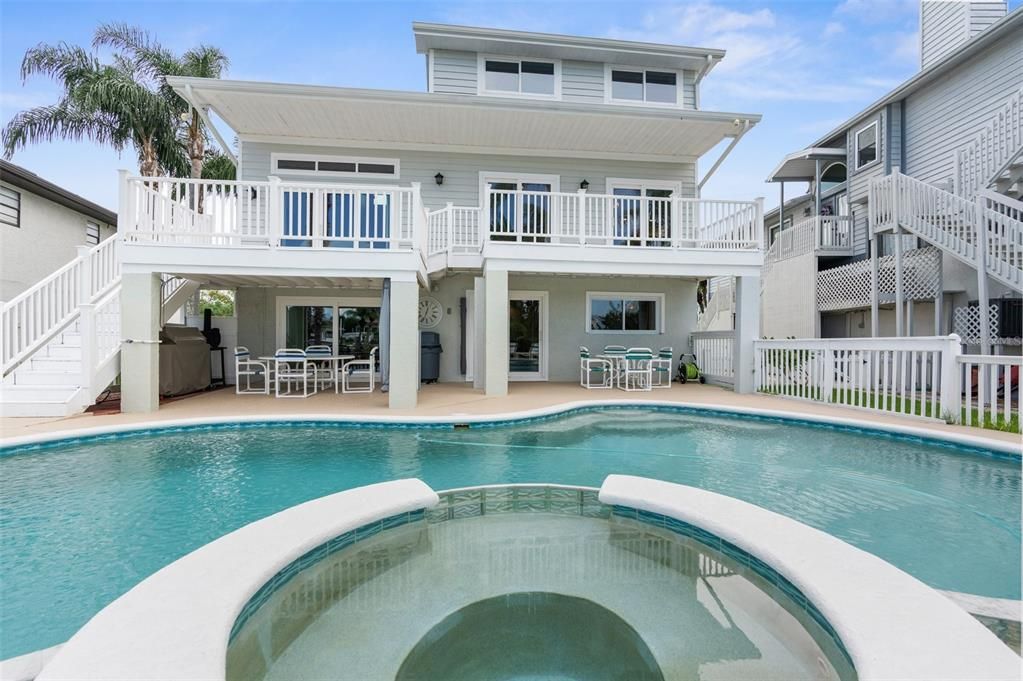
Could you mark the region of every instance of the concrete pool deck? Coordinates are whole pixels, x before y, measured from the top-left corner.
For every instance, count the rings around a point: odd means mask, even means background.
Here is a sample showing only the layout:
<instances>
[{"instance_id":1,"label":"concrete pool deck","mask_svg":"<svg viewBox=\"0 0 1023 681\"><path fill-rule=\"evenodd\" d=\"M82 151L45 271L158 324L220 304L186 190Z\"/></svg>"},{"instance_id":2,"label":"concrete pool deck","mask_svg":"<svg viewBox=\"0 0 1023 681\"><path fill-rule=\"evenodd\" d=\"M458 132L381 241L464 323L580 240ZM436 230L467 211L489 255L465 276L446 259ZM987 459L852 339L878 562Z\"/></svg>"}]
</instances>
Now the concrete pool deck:
<instances>
[{"instance_id":1,"label":"concrete pool deck","mask_svg":"<svg viewBox=\"0 0 1023 681\"><path fill-rule=\"evenodd\" d=\"M617 390L586 390L573 383L512 383L506 397L487 397L468 384L447 384L422 385L417 408L408 410L390 410L384 393L337 395L332 391L319 393L305 399L281 399L260 395L236 395L232 388L212 391L164 402L156 413L126 414L115 411L99 411L58 418L0 417L0 433L4 440L96 428L130 426L198 418L331 416L338 417L396 417L451 418L514 414L579 402L649 401L708 407L750 409L785 412L789 415L845 419L867 426L900 426L932 432L936 436L971 437L989 441L994 445L1020 445L1020 434L954 425L914 417L880 414L862 410L762 395L741 395L719 386L688 384L646 392L625 392Z\"/></svg>"}]
</instances>

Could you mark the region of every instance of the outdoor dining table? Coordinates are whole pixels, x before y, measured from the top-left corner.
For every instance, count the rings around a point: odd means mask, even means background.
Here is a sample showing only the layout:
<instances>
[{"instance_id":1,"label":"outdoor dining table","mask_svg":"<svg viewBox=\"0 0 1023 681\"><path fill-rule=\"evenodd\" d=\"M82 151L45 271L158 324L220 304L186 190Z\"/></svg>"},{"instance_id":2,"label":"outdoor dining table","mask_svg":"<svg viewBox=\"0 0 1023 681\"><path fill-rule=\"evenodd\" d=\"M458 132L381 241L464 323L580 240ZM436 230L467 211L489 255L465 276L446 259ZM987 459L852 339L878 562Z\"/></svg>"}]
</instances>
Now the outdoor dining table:
<instances>
[{"instance_id":1,"label":"outdoor dining table","mask_svg":"<svg viewBox=\"0 0 1023 681\"><path fill-rule=\"evenodd\" d=\"M337 374L341 364L347 361L355 359L355 355L344 354L340 355L331 355L307 354L305 358L306 363L330 362L330 373L332 382L337 380ZM276 362L279 358L272 356L261 356L257 359L267 362ZM317 382L314 378L313 387L313 391L317 392ZM294 362L295 360L289 360Z\"/></svg>"},{"instance_id":2,"label":"outdoor dining table","mask_svg":"<svg viewBox=\"0 0 1023 681\"><path fill-rule=\"evenodd\" d=\"M613 369L611 376L611 385L614 387L622 372L622 364L626 358L626 352L614 352L612 353L604 353L597 355L598 358L610 361L612 365Z\"/></svg>"}]
</instances>

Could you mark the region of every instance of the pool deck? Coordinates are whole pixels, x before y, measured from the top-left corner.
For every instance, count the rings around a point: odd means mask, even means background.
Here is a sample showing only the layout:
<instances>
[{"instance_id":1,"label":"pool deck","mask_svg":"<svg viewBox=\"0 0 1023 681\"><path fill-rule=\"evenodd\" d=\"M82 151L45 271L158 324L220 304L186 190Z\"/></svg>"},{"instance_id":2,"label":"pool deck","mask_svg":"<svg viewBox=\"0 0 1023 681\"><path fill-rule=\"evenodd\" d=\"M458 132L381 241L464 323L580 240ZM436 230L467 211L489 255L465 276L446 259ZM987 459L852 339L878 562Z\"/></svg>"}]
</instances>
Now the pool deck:
<instances>
[{"instance_id":1,"label":"pool deck","mask_svg":"<svg viewBox=\"0 0 1023 681\"><path fill-rule=\"evenodd\" d=\"M418 407L410 410L392 410L387 407L387 396L383 393L338 395L332 392L323 392L304 399L281 399L260 395L236 395L230 387L164 402L157 413L125 414L115 411L100 411L59 418L0 418L0 432L4 439L43 435L85 429L201 418L318 416L347 417L470 417L522 413L569 403L615 401L659 401L688 405L778 411L797 416L828 417L855 421L865 426L892 425L933 431L935 436L952 435L975 437L998 443L1020 444L1019 434L952 425L914 417L878 414L867 411L762 395L741 395L719 386L687 384L646 392L625 392L617 390L587 390L571 383L511 383L507 397L487 397L469 385L448 383L422 386Z\"/></svg>"}]
</instances>

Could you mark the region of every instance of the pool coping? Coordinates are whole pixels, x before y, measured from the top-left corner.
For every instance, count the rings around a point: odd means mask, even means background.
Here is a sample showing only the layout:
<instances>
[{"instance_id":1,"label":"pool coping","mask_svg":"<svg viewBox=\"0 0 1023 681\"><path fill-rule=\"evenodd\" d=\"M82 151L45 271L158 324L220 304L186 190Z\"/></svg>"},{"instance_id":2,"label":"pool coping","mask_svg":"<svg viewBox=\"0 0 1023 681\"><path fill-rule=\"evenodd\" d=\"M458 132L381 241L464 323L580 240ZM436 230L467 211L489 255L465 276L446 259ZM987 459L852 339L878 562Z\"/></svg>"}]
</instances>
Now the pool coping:
<instances>
[{"instance_id":1,"label":"pool coping","mask_svg":"<svg viewBox=\"0 0 1023 681\"><path fill-rule=\"evenodd\" d=\"M735 414L758 418L776 419L805 424L849 428L867 434L897 435L941 445L948 444L1006 454L1015 459L1023 457L1020 446L1010 442L968 434L939 431L918 426L872 422L847 417L816 414L786 410L767 409L703 402L616 399L612 400L578 400L540 408L498 414L445 416L426 416L319 413L276 415L238 415L160 420L40 433L0 440L0 456L5 450L37 445L50 445L97 437L144 432L170 431L183 428L234 424L319 422L415 426L503 424L530 421L577 411L605 407L655 407L730 415Z\"/></svg>"},{"instance_id":2,"label":"pool coping","mask_svg":"<svg viewBox=\"0 0 1023 681\"><path fill-rule=\"evenodd\" d=\"M700 527L756 556L795 584L827 618L852 658L860 681L883 679L1019 679L1020 658L976 620L942 594L881 559L814 528L751 504L701 489L639 477L612 475L603 482L598 497L601 502L664 515ZM300 504L252 523L211 542L154 573L98 613L63 645L37 678L41 681L58 679L225 678L229 633L246 602L284 567L313 548L369 522L436 505L440 496L418 479L404 479L352 489Z\"/></svg>"}]
</instances>

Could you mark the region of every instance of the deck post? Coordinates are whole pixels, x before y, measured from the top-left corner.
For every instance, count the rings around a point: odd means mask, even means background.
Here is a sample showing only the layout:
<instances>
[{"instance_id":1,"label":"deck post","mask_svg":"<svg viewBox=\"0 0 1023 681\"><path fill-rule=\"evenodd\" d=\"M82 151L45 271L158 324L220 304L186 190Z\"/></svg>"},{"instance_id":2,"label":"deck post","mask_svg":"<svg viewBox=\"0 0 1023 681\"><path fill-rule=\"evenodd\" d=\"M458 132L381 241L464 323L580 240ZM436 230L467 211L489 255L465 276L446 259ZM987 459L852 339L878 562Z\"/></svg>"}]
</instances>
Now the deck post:
<instances>
[{"instance_id":1,"label":"deck post","mask_svg":"<svg viewBox=\"0 0 1023 681\"><path fill-rule=\"evenodd\" d=\"M506 396L508 391L509 357L509 302L508 271L487 267L484 272L485 285L484 324L484 387L486 396Z\"/></svg>"},{"instance_id":2,"label":"deck post","mask_svg":"<svg viewBox=\"0 0 1023 681\"><path fill-rule=\"evenodd\" d=\"M735 326L733 347L734 391L738 393L752 393L755 389L754 380L755 376L754 341L758 339L760 334L760 275L736 277L735 308Z\"/></svg>"},{"instance_id":3,"label":"deck post","mask_svg":"<svg viewBox=\"0 0 1023 681\"><path fill-rule=\"evenodd\" d=\"M975 236L976 265L978 286L978 296L980 331L980 353L986 355L991 354L990 303L989 298L988 279L986 270L987 254L987 229L984 198L978 195L975 206L976 211Z\"/></svg>"},{"instance_id":4,"label":"deck post","mask_svg":"<svg viewBox=\"0 0 1023 681\"><path fill-rule=\"evenodd\" d=\"M485 357L485 279L481 277L474 277L473 315L473 388L477 390L485 390L485 385L486 362Z\"/></svg>"},{"instance_id":5,"label":"deck post","mask_svg":"<svg viewBox=\"0 0 1023 681\"><path fill-rule=\"evenodd\" d=\"M879 243L877 235L872 229L869 239L870 254L871 294L871 337L875 338L879 336L879 275L878 250Z\"/></svg>"},{"instance_id":6,"label":"deck post","mask_svg":"<svg viewBox=\"0 0 1023 681\"><path fill-rule=\"evenodd\" d=\"M410 409L416 406L419 381L419 340L418 321L419 285L415 280L405 281L396 280L392 278L390 286L389 355L389 381L388 406L393 409Z\"/></svg>"},{"instance_id":7,"label":"deck post","mask_svg":"<svg viewBox=\"0 0 1023 681\"><path fill-rule=\"evenodd\" d=\"M961 422L962 399L963 389L970 389L969 385L961 385L962 376L960 369L959 358L962 353L962 342L959 336L951 333L947 338L947 344L941 353L941 364L939 402L940 412L938 416L953 423Z\"/></svg>"},{"instance_id":8,"label":"deck post","mask_svg":"<svg viewBox=\"0 0 1023 681\"><path fill-rule=\"evenodd\" d=\"M120 297L121 343L121 411L125 413L145 413L157 411L159 404L159 339L161 300L161 279L158 273L145 272L141 273L123 273Z\"/></svg>"},{"instance_id":9,"label":"deck post","mask_svg":"<svg viewBox=\"0 0 1023 681\"><path fill-rule=\"evenodd\" d=\"M903 234L901 226L896 224L894 232L895 280L895 297L896 337L903 337L905 333L904 319L905 305L903 279Z\"/></svg>"}]
</instances>

